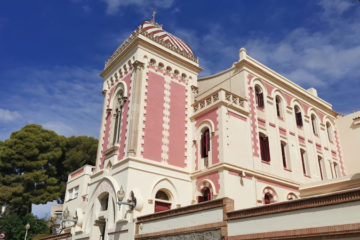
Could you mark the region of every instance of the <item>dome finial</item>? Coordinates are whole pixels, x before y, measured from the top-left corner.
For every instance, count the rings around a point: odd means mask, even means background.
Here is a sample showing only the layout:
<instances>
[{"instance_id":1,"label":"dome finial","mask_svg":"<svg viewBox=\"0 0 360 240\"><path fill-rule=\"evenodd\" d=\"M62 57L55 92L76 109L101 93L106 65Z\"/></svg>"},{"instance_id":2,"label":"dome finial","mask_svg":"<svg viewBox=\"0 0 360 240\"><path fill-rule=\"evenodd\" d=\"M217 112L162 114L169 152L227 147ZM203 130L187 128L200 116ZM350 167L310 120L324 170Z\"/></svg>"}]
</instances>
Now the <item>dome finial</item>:
<instances>
[{"instance_id":1,"label":"dome finial","mask_svg":"<svg viewBox=\"0 0 360 240\"><path fill-rule=\"evenodd\" d=\"M155 18L156 12L154 9L152 16L151 22L154 23L155 23Z\"/></svg>"}]
</instances>

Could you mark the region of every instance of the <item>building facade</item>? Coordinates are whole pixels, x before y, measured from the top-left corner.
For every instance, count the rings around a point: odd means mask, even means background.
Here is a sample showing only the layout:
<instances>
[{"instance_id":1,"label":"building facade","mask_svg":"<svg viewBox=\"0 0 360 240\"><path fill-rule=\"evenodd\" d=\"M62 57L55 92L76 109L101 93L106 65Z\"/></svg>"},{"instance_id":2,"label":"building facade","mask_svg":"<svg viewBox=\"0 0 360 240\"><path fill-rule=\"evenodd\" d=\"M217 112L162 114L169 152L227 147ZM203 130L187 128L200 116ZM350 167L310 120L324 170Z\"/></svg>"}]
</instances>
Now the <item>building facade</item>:
<instances>
[{"instance_id":1,"label":"building facade","mask_svg":"<svg viewBox=\"0 0 360 240\"><path fill-rule=\"evenodd\" d=\"M208 239L229 238L228 232L234 231L229 219L240 221L237 213L227 214L248 209L270 207L265 205L286 202L300 198L300 185L336 181L346 175L347 171L342 144L340 115L333 110L331 105L318 97L315 89L304 89L247 55L245 48L239 51L239 60L228 69L214 75L198 79L198 75L201 70L198 60L188 45L182 40L167 32L153 20L142 23L116 50L107 62L101 75L104 80L103 91L104 101L96 166L84 166L69 175L64 207L69 214L63 221L64 232L73 239L157 239L156 236L165 236L164 231L182 226L186 234L191 234L191 226L200 225L206 229L216 226L205 233ZM156 229L163 234L151 235ZM166 216L166 224L161 222L162 216ZM356 149L349 154L356 157ZM195 235L184 236L195 240ZM120 200L131 205L119 204Z\"/></svg>"}]
</instances>

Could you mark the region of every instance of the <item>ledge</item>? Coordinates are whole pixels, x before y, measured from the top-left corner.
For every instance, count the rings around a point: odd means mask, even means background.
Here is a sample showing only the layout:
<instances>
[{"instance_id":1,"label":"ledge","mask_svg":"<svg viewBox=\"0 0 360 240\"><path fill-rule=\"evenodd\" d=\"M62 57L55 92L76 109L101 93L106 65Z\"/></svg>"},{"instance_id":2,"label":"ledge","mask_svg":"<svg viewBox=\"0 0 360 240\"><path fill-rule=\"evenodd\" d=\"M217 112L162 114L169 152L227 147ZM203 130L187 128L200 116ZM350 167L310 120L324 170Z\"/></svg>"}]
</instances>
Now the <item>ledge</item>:
<instances>
[{"instance_id":1,"label":"ledge","mask_svg":"<svg viewBox=\"0 0 360 240\"><path fill-rule=\"evenodd\" d=\"M229 198L220 198L222 199L218 199L200 203L195 204L179 208L173 209L166 211L155 213L138 217L137 220L137 224L166 218L176 216L192 213L196 212L200 212L207 209L217 208L221 207L225 207L225 212L234 210L233 209L233 200Z\"/></svg>"},{"instance_id":2,"label":"ledge","mask_svg":"<svg viewBox=\"0 0 360 240\"><path fill-rule=\"evenodd\" d=\"M314 197L295 200L284 202L276 203L268 205L241 210L229 212L227 214L229 220L241 219L246 218L258 216L292 211L319 207L323 207L331 205L356 201L360 201L360 189L356 189L356 190L326 195Z\"/></svg>"}]
</instances>

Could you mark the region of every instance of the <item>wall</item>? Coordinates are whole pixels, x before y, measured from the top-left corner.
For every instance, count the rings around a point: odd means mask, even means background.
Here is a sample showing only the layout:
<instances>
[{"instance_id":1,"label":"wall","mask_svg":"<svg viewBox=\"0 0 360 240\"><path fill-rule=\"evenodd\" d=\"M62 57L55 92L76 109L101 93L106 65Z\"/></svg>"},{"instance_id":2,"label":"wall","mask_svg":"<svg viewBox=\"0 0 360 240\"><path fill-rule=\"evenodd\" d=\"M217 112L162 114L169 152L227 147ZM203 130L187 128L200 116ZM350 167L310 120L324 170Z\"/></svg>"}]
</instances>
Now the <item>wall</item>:
<instances>
[{"instance_id":1,"label":"wall","mask_svg":"<svg viewBox=\"0 0 360 240\"><path fill-rule=\"evenodd\" d=\"M359 158L360 154L360 120L355 118L360 117L360 111L340 117L336 121L337 128L343 156L344 160L345 170L346 174L351 174L355 173L360 172Z\"/></svg>"}]
</instances>

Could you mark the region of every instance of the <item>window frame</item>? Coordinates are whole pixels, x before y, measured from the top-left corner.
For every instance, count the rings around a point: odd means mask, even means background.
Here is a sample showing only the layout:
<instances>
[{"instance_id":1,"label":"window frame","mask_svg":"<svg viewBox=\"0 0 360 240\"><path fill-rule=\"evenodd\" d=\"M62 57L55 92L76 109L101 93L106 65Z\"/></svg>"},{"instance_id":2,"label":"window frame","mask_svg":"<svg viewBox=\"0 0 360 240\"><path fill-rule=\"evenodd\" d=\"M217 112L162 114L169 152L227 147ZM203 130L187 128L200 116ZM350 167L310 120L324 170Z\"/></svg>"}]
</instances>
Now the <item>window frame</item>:
<instances>
[{"instance_id":1,"label":"window frame","mask_svg":"<svg viewBox=\"0 0 360 240\"><path fill-rule=\"evenodd\" d=\"M264 162L269 163L271 162L271 158L269 142L269 138L265 133L261 132L259 132L259 137L260 153L260 157L263 163Z\"/></svg>"},{"instance_id":2,"label":"window frame","mask_svg":"<svg viewBox=\"0 0 360 240\"><path fill-rule=\"evenodd\" d=\"M171 195L168 190L163 189L159 189L155 194L154 199L154 213L156 213L166 211L171 209L172 207L172 199ZM167 201L166 199L157 198L156 196L157 196L159 192L160 192L164 193L167 197ZM162 210L159 210L160 209Z\"/></svg>"},{"instance_id":3,"label":"window frame","mask_svg":"<svg viewBox=\"0 0 360 240\"><path fill-rule=\"evenodd\" d=\"M295 104L294 109L295 120L297 127L303 127L303 120L301 108L297 105L296 106Z\"/></svg>"},{"instance_id":4,"label":"window frame","mask_svg":"<svg viewBox=\"0 0 360 240\"><path fill-rule=\"evenodd\" d=\"M275 104L277 117L281 119L284 119L283 106L283 99L278 95L276 95L275 98Z\"/></svg>"},{"instance_id":5,"label":"window frame","mask_svg":"<svg viewBox=\"0 0 360 240\"><path fill-rule=\"evenodd\" d=\"M310 177L310 171L309 167L308 156L307 152L304 148L300 148L300 156L302 165L303 175L309 177Z\"/></svg>"},{"instance_id":6,"label":"window frame","mask_svg":"<svg viewBox=\"0 0 360 240\"><path fill-rule=\"evenodd\" d=\"M317 117L313 112L310 117L311 121L312 129L313 134L316 136L320 135L319 134L318 122L318 118Z\"/></svg>"},{"instance_id":7,"label":"window frame","mask_svg":"<svg viewBox=\"0 0 360 240\"><path fill-rule=\"evenodd\" d=\"M254 86L255 98L256 107L260 109L264 109L265 107L264 96L264 92L261 86L257 84Z\"/></svg>"}]
</instances>

